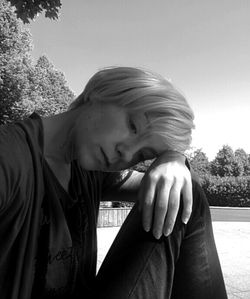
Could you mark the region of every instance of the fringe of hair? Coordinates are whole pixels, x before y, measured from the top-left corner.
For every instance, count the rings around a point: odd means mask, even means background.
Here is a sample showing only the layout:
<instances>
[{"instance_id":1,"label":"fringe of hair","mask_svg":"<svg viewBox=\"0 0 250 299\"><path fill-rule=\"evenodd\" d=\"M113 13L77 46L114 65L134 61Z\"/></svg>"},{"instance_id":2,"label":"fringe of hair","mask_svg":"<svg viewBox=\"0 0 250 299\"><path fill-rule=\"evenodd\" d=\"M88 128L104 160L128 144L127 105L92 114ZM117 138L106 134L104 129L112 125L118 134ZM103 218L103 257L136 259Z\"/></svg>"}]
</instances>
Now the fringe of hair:
<instances>
[{"instance_id":1,"label":"fringe of hair","mask_svg":"<svg viewBox=\"0 0 250 299\"><path fill-rule=\"evenodd\" d=\"M159 135L165 140L166 150L174 150L183 153L189 148L191 141L191 134L194 127L194 114L186 99L176 87L170 82L158 74L140 69L128 67L114 67L110 68L106 68L98 72L90 79L82 93L71 104L69 109L75 109L85 103L92 101L100 101L114 104L125 107L131 112L139 111L146 114L150 120L148 128L147 134L155 134Z\"/></svg>"}]
</instances>

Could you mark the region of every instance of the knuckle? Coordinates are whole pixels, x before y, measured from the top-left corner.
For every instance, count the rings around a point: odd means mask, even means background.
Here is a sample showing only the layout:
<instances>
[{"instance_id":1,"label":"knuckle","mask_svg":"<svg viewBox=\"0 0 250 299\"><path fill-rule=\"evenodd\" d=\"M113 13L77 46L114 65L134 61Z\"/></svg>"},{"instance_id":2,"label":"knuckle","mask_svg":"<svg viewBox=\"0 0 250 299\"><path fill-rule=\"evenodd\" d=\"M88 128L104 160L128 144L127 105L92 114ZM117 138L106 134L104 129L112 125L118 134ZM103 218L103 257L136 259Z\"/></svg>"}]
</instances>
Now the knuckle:
<instances>
[{"instance_id":1,"label":"knuckle","mask_svg":"<svg viewBox=\"0 0 250 299\"><path fill-rule=\"evenodd\" d=\"M149 179L153 182L157 182L158 178L159 178L157 173L155 172L150 172L148 176Z\"/></svg>"},{"instance_id":2,"label":"knuckle","mask_svg":"<svg viewBox=\"0 0 250 299\"><path fill-rule=\"evenodd\" d=\"M161 178L162 185L166 185L164 186L171 188L169 187L174 186L174 179L173 177L166 174L167 175L163 175Z\"/></svg>"},{"instance_id":3,"label":"knuckle","mask_svg":"<svg viewBox=\"0 0 250 299\"><path fill-rule=\"evenodd\" d=\"M182 184L178 183L175 181L175 184L173 186L171 191L175 193L180 193L180 191L182 188Z\"/></svg>"},{"instance_id":4,"label":"knuckle","mask_svg":"<svg viewBox=\"0 0 250 299\"><path fill-rule=\"evenodd\" d=\"M166 214L167 208L167 206L163 204L157 204L155 208L155 210L160 214L164 214L162 213Z\"/></svg>"},{"instance_id":5,"label":"knuckle","mask_svg":"<svg viewBox=\"0 0 250 299\"><path fill-rule=\"evenodd\" d=\"M174 202L178 202L180 200L180 196L181 194L180 190L178 190L174 188L172 188L171 191L170 198L172 198Z\"/></svg>"},{"instance_id":6,"label":"knuckle","mask_svg":"<svg viewBox=\"0 0 250 299\"><path fill-rule=\"evenodd\" d=\"M177 209L179 206L179 201L177 200L173 200L168 202L170 203L168 205L170 209Z\"/></svg>"},{"instance_id":7,"label":"knuckle","mask_svg":"<svg viewBox=\"0 0 250 299\"><path fill-rule=\"evenodd\" d=\"M148 198L147 200L146 198L143 204L145 208L150 208L152 206L153 202L152 200Z\"/></svg>"}]
</instances>

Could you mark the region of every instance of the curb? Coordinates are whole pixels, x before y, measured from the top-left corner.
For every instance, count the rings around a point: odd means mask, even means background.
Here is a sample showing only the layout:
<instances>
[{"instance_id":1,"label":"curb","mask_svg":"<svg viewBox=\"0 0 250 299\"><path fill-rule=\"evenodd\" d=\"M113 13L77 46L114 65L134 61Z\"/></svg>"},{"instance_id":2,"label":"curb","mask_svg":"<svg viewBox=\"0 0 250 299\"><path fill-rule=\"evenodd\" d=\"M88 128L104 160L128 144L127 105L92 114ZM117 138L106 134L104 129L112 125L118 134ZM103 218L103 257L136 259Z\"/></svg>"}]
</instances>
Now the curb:
<instances>
[{"instance_id":1,"label":"curb","mask_svg":"<svg viewBox=\"0 0 250 299\"><path fill-rule=\"evenodd\" d=\"M219 209L234 210L250 210L250 207L230 207L224 206L226 207L222 206L209 206L211 210L212 209Z\"/></svg>"}]
</instances>

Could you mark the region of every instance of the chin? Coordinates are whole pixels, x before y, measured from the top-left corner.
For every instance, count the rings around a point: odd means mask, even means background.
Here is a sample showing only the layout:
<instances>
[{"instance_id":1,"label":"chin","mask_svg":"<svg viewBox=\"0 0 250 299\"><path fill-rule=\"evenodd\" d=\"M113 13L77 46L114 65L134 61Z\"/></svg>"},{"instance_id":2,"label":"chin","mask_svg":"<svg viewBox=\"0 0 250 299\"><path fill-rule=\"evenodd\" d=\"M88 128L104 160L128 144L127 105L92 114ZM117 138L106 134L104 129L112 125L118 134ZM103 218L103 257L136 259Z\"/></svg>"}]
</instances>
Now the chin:
<instances>
[{"instance_id":1,"label":"chin","mask_svg":"<svg viewBox=\"0 0 250 299\"><path fill-rule=\"evenodd\" d=\"M99 171L108 172L109 170L100 162L95 160L84 158L79 158L78 161L80 165L84 170L93 171Z\"/></svg>"},{"instance_id":2,"label":"chin","mask_svg":"<svg viewBox=\"0 0 250 299\"><path fill-rule=\"evenodd\" d=\"M93 162L92 159L83 158L79 158L77 159L81 167L86 170L96 170L97 166L95 162L94 164L94 160Z\"/></svg>"}]
</instances>

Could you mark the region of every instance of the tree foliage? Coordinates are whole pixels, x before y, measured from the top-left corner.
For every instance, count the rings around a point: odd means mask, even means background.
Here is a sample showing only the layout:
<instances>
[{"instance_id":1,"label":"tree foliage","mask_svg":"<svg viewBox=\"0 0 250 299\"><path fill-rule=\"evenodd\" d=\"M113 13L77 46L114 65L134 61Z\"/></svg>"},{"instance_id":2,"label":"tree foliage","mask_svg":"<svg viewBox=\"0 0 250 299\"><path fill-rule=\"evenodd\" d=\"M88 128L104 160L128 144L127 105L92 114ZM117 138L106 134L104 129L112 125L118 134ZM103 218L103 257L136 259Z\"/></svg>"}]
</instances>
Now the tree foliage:
<instances>
[{"instance_id":1,"label":"tree foliage","mask_svg":"<svg viewBox=\"0 0 250 299\"><path fill-rule=\"evenodd\" d=\"M74 95L68 87L63 73L57 71L53 65L46 56L41 56L36 63L32 61L31 52L33 48L31 34L23 25L21 21L17 19L13 9L6 1L0 0L0 124L16 120L21 119L36 110L42 115L49 115L61 112L65 110L74 97Z\"/></svg>"},{"instance_id":2,"label":"tree foliage","mask_svg":"<svg viewBox=\"0 0 250 299\"><path fill-rule=\"evenodd\" d=\"M190 155L190 163L192 167L193 170L201 177L208 173L210 169L210 166L208 158L204 152L203 153L202 149L198 149L194 151L194 153Z\"/></svg>"},{"instance_id":3,"label":"tree foliage","mask_svg":"<svg viewBox=\"0 0 250 299\"><path fill-rule=\"evenodd\" d=\"M244 169L241 162L240 162L238 158L236 158L234 152L230 146L226 145L225 144L222 148L217 154L215 158L211 163L211 174L213 175L217 175L221 177L230 176L235 176L235 177L243 175L244 171Z\"/></svg>"},{"instance_id":4,"label":"tree foliage","mask_svg":"<svg viewBox=\"0 0 250 299\"><path fill-rule=\"evenodd\" d=\"M34 67L31 68L29 73L28 78L30 85L29 94L27 94L22 103L26 110L26 114L30 114L31 112L35 110L41 115L49 115L56 114L62 112L66 110L70 102L73 100L74 96L73 92L68 88L66 80L62 72L56 70L53 65L45 55L42 55L38 60Z\"/></svg>"},{"instance_id":5,"label":"tree foliage","mask_svg":"<svg viewBox=\"0 0 250 299\"><path fill-rule=\"evenodd\" d=\"M28 30L24 29L20 21L18 21L12 9L5 1L1 1L0 4L0 109L0 123L9 118L14 118L13 108L22 98L28 89L27 70L29 68L31 61L30 55L32 47L31 36Z\"/></svg>"},{"instance_id":6,"label":"tree foliage","mask_svg":"<svg viewBox=\"0 0 250 299\"><path fill-rule=\"evenodd\" d=\"M240 148L235 151L235 157L238 163L241 164L241 165L243 169L243 175L248 176L250 175L250 155L247 154L244 150L245 149Z\"/></svg>"},{"instance_id":7,"label":"tree foliage","mask_svg":"<svg viewBox=\"0 0 250 299\"><path fill-rule=\"evenodd\" d=\"M58 19L59 11L61 7L61 1L59 0L8 0L15 9L15 12L18 18L20 18L24 23L28 23L36 17L39 13L44 12L45 12L45 17L47 17L51 19Z\"/></svg>"}]
</instances>

